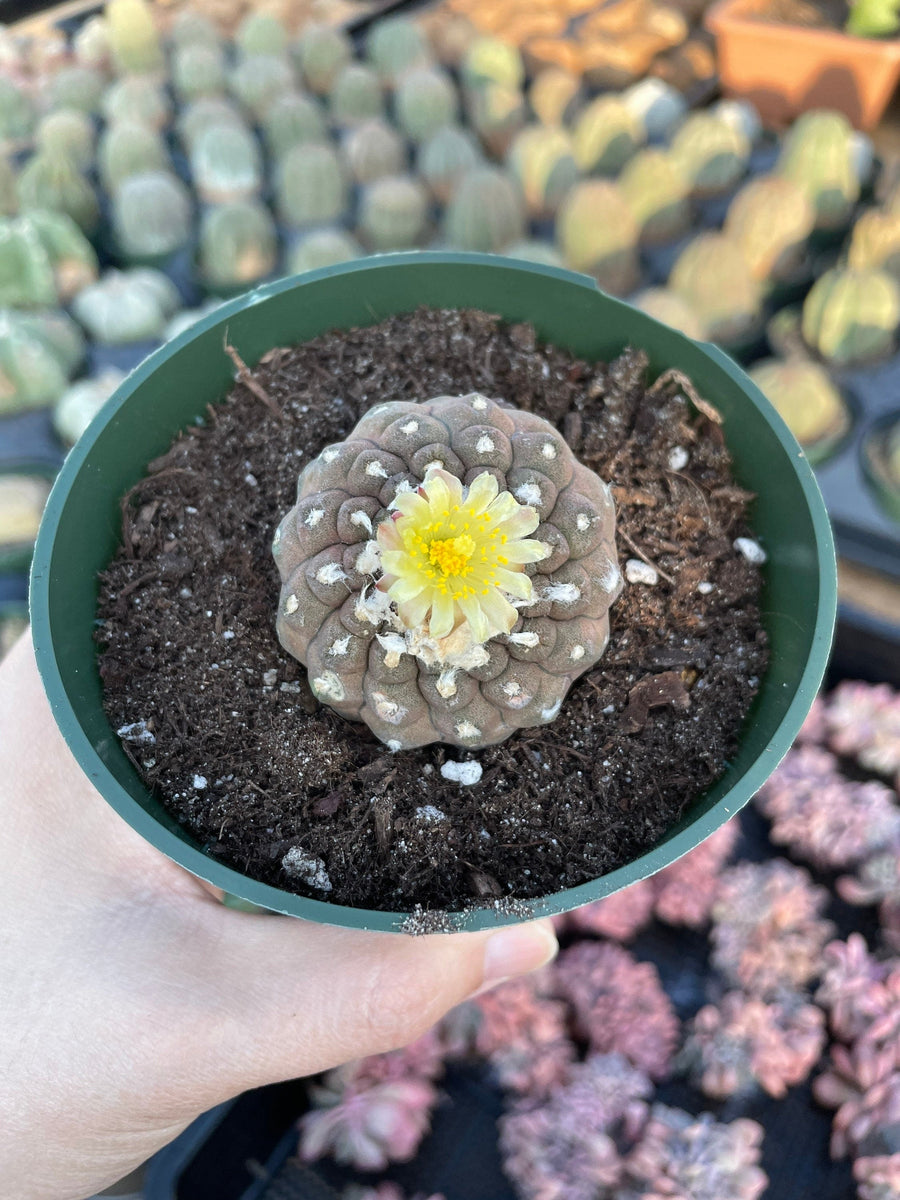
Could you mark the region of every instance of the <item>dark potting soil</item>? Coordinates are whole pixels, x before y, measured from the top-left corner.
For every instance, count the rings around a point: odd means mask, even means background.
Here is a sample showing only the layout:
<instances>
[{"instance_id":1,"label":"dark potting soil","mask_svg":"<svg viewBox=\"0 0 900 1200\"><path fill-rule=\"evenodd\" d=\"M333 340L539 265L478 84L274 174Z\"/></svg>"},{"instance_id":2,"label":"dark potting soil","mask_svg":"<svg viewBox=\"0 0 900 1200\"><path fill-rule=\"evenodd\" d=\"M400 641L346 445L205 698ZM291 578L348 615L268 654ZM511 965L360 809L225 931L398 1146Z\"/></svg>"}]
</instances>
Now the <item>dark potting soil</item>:
<instances>
[{"instance_id":1,"label":"dark potting soil","mask_svg":"<svg viewBox=\"0 0 900 1200\"><path fill-rule=\"evenodd\" d=\"M606 873L653 845L724 768L766 665L767 649L758 609L760 572L734 548L735 537L750 535L745 513L751 496L733 483L721 426L686 400L687 381L678 378L646 387L646 358L631 350L609 365L587 364L556 348L536 344L534 332L480 312L418 311L365 329L327 334L297 348L273 350L200 427L187 430L123 501L123 544L101 580L100 666L109 716L140 773L211 855L262 881L341 904L380 909L440 909L551 893ZM611 484L617 502L619 560L646 558L658 568L658 584L629 583L613 608L610 645L597 665L574 684L556 720L473 754L441 745L392 754L361 724L347 722L312 697L303 667L281 649L274 630L280 587L269 544L281 516L293 505L298 471L328 443L342 439L374 403L474 391L515 402L555 423L580 459ZM332 890L308 888L282 869L282 858L294 846L323 861ZM442 763L471 757L484 767L480 783L467 787L442 778Z\"/></svg>"},{"instance_id":2,"label":"dark potting soil","mask_svg":"<svg viewBox=\"0 0 900 1200\"><path fill-rule=\"evenodd\" d=\"M758 9L748 10L743 16L750 20L810 28L819 28L843 30L849 15L850 7L846 0L763 0Z\"/></svg>"}]
</instances>

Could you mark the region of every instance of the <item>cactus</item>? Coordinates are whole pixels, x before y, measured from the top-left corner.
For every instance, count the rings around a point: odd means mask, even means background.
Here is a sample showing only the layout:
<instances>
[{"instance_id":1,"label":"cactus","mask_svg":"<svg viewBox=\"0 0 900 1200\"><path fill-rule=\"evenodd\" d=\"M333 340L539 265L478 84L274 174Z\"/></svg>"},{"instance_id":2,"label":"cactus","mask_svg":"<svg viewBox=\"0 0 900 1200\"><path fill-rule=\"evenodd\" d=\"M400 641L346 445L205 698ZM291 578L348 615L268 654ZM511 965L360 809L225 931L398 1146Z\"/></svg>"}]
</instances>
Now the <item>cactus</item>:
<instances>
[{"instance_id":1,"label":"cactus","mask_svg":"<svg viewBox=\"0 0 900 1200\"><path fill-rule=\"evenodd\" d=\"M305 26L294 50L295 59L306 84L312 92L324 96L329 94L335 81L344 68L352 62L354 55L352 42L345 31L323 24L311 23Z\"/></svg>"},{"instance_id":2,"label":"cactus","mask_svg":"<svg viewBox=\"0 0 900 1200\"><path fill-rule=\"evenodd\" d=\"M97 277L98 267L95 251L75 223L62 213L34 210L29 214L10 221L0 221L0 305L21 308L40 308L68 302L74 294Z\"/></svg>"},{"instance_id":3,"label":"cactus","mask_svg":"<svg viewBox=\"0 0 900 1200\"><path fill-rule=\"evenodd\" d=\"M897 0L851 0L848 16L844 27L846 32L851 35L866 38L894 37L900 29L900 5Z\"/></svg>"},{"instance_id":4,"label":"cactus","mask_svg":"<svg viewBox=\"0 0 900 1200\"><path fill-rule=\"evenodd\" d=\"M778 173L792 180L805 190L816 211L816 228L825 230L842 228L847 222L859 197L860 183L855 164L853 131L848 121L838 112L820 110L807 113L798 119L786 135L777 166Z\"/></svg>"},{"instance_id":5,"label":"cactus","mask_svg":"<svg viewBox=\"0 0 900 1200\"><path fill-rule=\"evenodd\" d=\"M364 255L363 249L351 235L342 230L334 228L325 228L307 234L297 243L288 255L287 264L287 274L294 274L342 263Z\"/></svg>"},{"instance_id":6,"label":"cactus","mask_svg":"<svg viewBox=\"0 0 900 1200\"><path fill-rule=\"evenodd\" d=\"M533 113L542 124L554 127L568 125L581 96L581 81L578 76L560 67L551 66L542 69L535 76L528 91L528 98Z\"/></svg>"},{"instance_id":7,"label":"cactus","mask_svg":"<svg viewBox=\"0 0 900 1200\"><path fill-rule=\"evenodd\" d=\"M386 87L395 86L406 71L417 68L429 67L433 60L428 42L419 25L413 20L404 16L395 16L376 21L370 28L366 40L365 50L368 62L377 73Z\"/></svg>"},{"instance_id":8,"label":"cactus","mask_svg":"<svg viewBox=\"0 0 900 1200\"><path fill-rule=\"evenodd\" d=\"M86 171L93 165L95 148L95 135L94 124L86 114L76 109L58 109L43 117L36 129L35 140L37 150L51 156L62 154L70 158L80 170Z\"/></svg>"},{"instance_id":9,"label":"cactus","mask_svg":"<svg viewBox=\"0 0 900 1200\"><path fill-rule=\"evenodd\" d=\"M62 310L45 310L38 312L19 312L15 314L16 324L34 338L41 342L62 367L68 379L79 369L85 356L86 344L82 331L76 322Z\"/></svg>"},{"instance_id":10,"label":"cactus","mask_svg":"<svg viewBox=\"0 0 900 1200\"><path fill-rule=\"evenodd\" d=\"M226 79L226 67L223 51L216 45L190 44L175 49L172 61L172 87L180 101L185 102L205 96L219 96L225 91Z\"/></svg>"},{"instance_id":11,"label":"cactus","mask_svg":"<svg viewBox=\"0 0 900 1200\"><path fill-rule=\"evenodd\" d=\"M167 258L185 245L190 238L192 225L192 208L190 192L178 178L166 171L152 171L130 176L122 182L112 198L112 224L119 257L129 263L150 262Z\"/></svg>"},{"instance_id":12,"label":"cactus","mask_svg":"<svg viewBox=\"0 0 900 1200\"><path fill-rule=\"evenodd\" d=\"M171 164L164 141L158 132L143 124L129 121L120 121L107 127L101 136L97 156L98 171L102 184L108 193L113 193L128 178L136 174L168 169Z\"/></svg>"},{"instance_id":13,"label":"cactus","mask_svg":"<svg viewBox=\"0 0 900 1200\"><path fill-rule=\"evenodd\" d=\"M83 289L75 298L71 306L73 314L94 342L106 346L161 338L167 321L181 304L180 295L172 282L160 272L147 268L138 268L126 271L108 270L98 281Z\"/></svg>"},{"instance_id":14,"label":"cactus","mask_svg":"<svg viewBox=\"0 0 900 1200\"><path fill-rule=\"evenodd\" d=\"M347 133L342 144L342 156L349 175L356 183L367 184L383 177L402 173L406 165L406 147L403 140L393 128L377 117L356 126Z\"/></svg>"},{"instance_id":15,"label":"cactus","mask_svg":"<svg viewBox=\"0 0 900 1200\"><path fill-rule=\"evenodd\" d=\"M26 547L34 542L50 489L50 482L39 477L16 473L0 474L0 550L8 551L16 547Z\"/></svg>"},{"instance_id":16,"label":"cactus","mask_svg":"<svg viewBox=\"0 0 900 1200\"><path fill-rule=\"evenodd\" d=\"M275 182L277 211L281 219L291 227L302 228L316 224L331 223L341 218L347 204L347 187L343 169L336 151L329 145L306 144L293 147L287 152L277 166Z\"/></svg>"},{"instance_id":17,"label":"cactus","mask_svg":"<svg viewBox=\"0 0 900 1200\"><path fill-rule=\"evenodd\" d=\"M276 98L268 107L261 122L263 135L268 152L272 158L277 159L293 146L308 142L328 142L328 134L323 110L315 99L308 95L296 92L289 92Z\"/></svg>"},{"instance_id":18,"label":"cactus","mask_svg":"<svg viewBox=\"0 0 900 1200\"><path fill-rule=\"evenodd\" d=\"M106 368L97 375L70 385L55 404L53 415L53 426L64 444L73 445L78 439L109 398L125 378L124 372L113 368Z\"/></svg>"},{"instance_id":19,"label":"cactus","mask_svg":"<svg viewBox=\"0 0 900 1200\"><path fill-rule=\"evenodd\" d=\"M448 73L439 67L420 67L409 70L398 83L395 96L395 114L399 126L413 142L420 143L425 141L441 128L454 124L458 115L458 98L455 86Z\"/></svg>"},{"instance_id":20,"label":"cactus","mask_svg":"<svg viewBox=\"0 0 900 1200\"><path fill-rule=\"evenodd\" d=\"M525 76L524 66L520 52L514 45L493 37L479 37L468 46L460 69L461 79L467 89L477 89L487 84L497 84L513 90L521 89Z\"/></svg>"},{"instance_id":21,"label":"cactus","mask_svg":"<svg viewBox=\"0 0 900 1200\"><path fill-rule=\"evenodd\" d=\"M300 473L296 506L281 520L272 545L282 582L276 629L284 648L306 665L314 694L346 717L361 720L394 751L439 741L474 748L499 742L515 730L553 721L572 681L599 659L608 640L608 610L622 586L614 545L615 513L608 487L577 459L548 422L474 393L417 403L393 402L371 408L345 441L329 446Z\"/></svg>"},{"instance_id":22,"label":"cactus","mask_svg":"<svg viewBox=\"0 0 900 1200\"><path fill-rule=\"evenodd\" d=\"M12 215L18 210L17 179L15 170L7 157L0 152L0 216Z\"/></svg>"},{"instance_id":23,"label":"cactus","mask_svg":"<svg viewBox=\"0 0 900 1200\"><path fill-rule=\"evenodd\" d=\"M256 55L242 60L232 72L229 79L230 90L247 112L258 121L263 120L268 110L277 98L293 91L296 85L294 70L286 58L275 56Z\"/></svg>"},{"instance_id":24,"label":"cactus","mask_svg":"<svg viewBox=\"0 0 900 1200\"><path fill-rule=\"evenodd\" d=\"M6 150L15 150L28 143L32 135L36 121L35 109L30 97L14 82L0 75L0 146Z\"/></svg>"},{"instance_id":25,"label":"cactus","mask_svg":"<svg viewBox=\"0 0 900 1200\"><path fill-rule=\"evenodd\" d=\"M745 134L731 125L707 112L695 112L685 120L674 136L670 149L673 161L682 172L694 195L702 198L722 194L735 186L745 172L749 158L751 146Z\"/></svg>"},{"instance_id":26,"label":"cactus","mask_svg":"<svg viewBox=\"0 0 900 1200\"><path fill-rule=\"evenodd\" d=\"M763 131L762 122L758 111L753 104L748 101L729 99L721 99L709 109L713 115L739 132L746 138L751 145L755 145L761 138Z\"/></svg>"},{"instance_id":27,"label":"cactus","mask_svg":"<svg viewBox=\"0 0 900 1200\"><path fill-rule=\"evenodd\" d=\"M46 319L8 310L0 310L0 417L53 404L63 394L69 378L77 363L70 365L51 337L45 333ZM77 332L74 343L83 353L83 342L77 340ZM60 323L71 323L63 314L59 314Z\"/></svg>"},{"instance_id":28,"label":"cactus","mask_svg":"<svg viewBox=\"0 0 900 1200\"><path fill-rule=\"evenodd\" d=\"M99 206L93 187L74 162L68 156L40 153L32 157L22 170L17 180L17 196L21 210L46 209L66 213L89 235L96 229L99 216Z\"/></svg>"},{"instance_id":29,"label":"cactus","mask_svg":"<svg viewBox=\"0 0 900 1200\"><path fill-rule=\"evenodd\" d=\"M455 126L446 126L438 131L418 148L416 165L418 173L424 180L437 200L446 205L460 179L470 170L478 165L482 160L480 148L473 136L468 130Z\"/></svg>"},{"instance_id":30,"label":"cactus","mask_svg":"<svg viewBox=\"0 0 900 1200\"><path fill-rule=\"evenodd\" d=\"M800 360L783 361L773 358L756 363L749 372L751 378L776 408L813 463L819 462L826 458L849 430L851 422L849 409L827 373L818 363Z\"/></svg>"},{"instance_id":31,"label":"cactus","mask_svg":"<svg viewBox=\"0 0 900 1200\"><path fill-rule=\"evenodd\" d=\"M220 97L203 97L187 105L179 116L177 128L179 139L184 150L189 156L201 132L210 127L226 124L232 124L244 128L244 120L239 108L230 100Z\"/></svg>"},{"instance_id":32,"label":"cactus","mask_svg":"<svg viewBox=\"0 0 900 1200\"><path fill-rule=\"evenodd\" d=\"M524 236L526 224L523 199L516 181L500 168L487 165L474 168L461 179L446 209L444 224L444 233L450 246L457 249L490 252L501 252L511 243L519 240Z\"/></svg>"},{"instance_id":33,"label":"cactus","mask_svg":"<svg viewBox=\"0 0 900 1200\"><path fill-rule=\"evenodd\" d=\"M888 271L896 278L900 278L900 210L892 212L873 209L863 214L853 228L848 253L848 265L854 269L882 268Z\"/></svg>"},{"instance_id":34,"label":"cactus","mask_svg":"<svg viewBox=\"0 0 900 1200\"><path fill-rule=\"evenodd\" d=\"M61 109L78 111L89 117L94 117L101 111L106 84L103 74L97 69L78 64L68 64L61 67L46 81L46 108L51 112Z\"/></svg>"},{"instance_id":35,"label":"cactus","mask_svg":"<svg viewBox=\"0 0 900 1200\"><path fill-rule=\"evenodd\" d=\"M788 278L796 270L815 225L815 212L805 191L786 177L768 176L751 181L738 192L728 209L724 230L741 248L755 278L763 282Z\"/></svg>"},{"instance_id":36,"label":"cactus","mask_svg":"<svg viewBox=\"0 0 900 1200\"><path fill-rule=\"evenodd\" d=\"M667 288L649 288L636 295L631 302L639 309L660 322L673 328L689 337L700 340L707 336L702 322L685 299Z\"/></svg>"},{"instance_id":37,"label":"cactus","mask_svg":"<svg viewBox=\"0 0 900 1200\"><path fill-rule=\"evenodd\" d=\"M427 190L422 182L409 176L394 176L376 180L365 188L361 200L359 226L361 238L376 252L408 249L420 244L423 239L427 225L429 198Z\"/></svg>"},{"instance_id":38,"label":"cactus","mask_svg":"<svg viewBox=\"0 0 900 1200\"><path fill-rule=\"evenodd\" d=\"M666 151L654 148L648 148L637 153L626 166L618 181L618 185L639 226L641 242L651 245L672 241L683 235L690 226L692 216L688 187L681 172L677 168Z\"/></svg>"},{"instance_id":39,"label":"cactus","mask_svg":"<svg viewBox=\"0 0 900 1200\"><path fill-rule=\"evenodd\" d=\"M270 13L253 11L252 8L243 19L235 32L234 39L235 45L241 56L248 57L258 55L284 55L288 47L288 35L285 26L277 17Z\"/></svg>"},{"instance_id":40,"label":"cactus","mask_svg":"<svg viewBox=\"0 0 900 1200\"><path fill-rule=\"evenodd\" d=\"M732 344L751 334L761 320L761 290L758 281L754 278L739 246L724 234L705 233L692 240L677 259L667 285L688 303L702 323L709 338L726 344Z\"/></svg>"},{"instance_id":41,"label":"cactus","mask_svg":"<svg viewBox=\"0 0 900 1200\"><path fill-rule=\"evenodd\" d=\"M652 141L670 140L688 112L688 105L682 94L670 84L658 78L648 77L626 89L621 96L623 102L644 130L648 139Z\"/></svg>"},{"instance_id":42,"label":"cactus","mask_svg":"<svg viewBox=\"0 0 900 1200\"><path fill-rule=\"evenodd\" d=\"M176 51L186 47L199 45L222 48L223 42L217 26L209 17L191 7L187 7L180 10L174 17L169 29L168 36L171 47Z\"/></svg>"},{"instance_id":43,"label":"cactus","mask_svg":"<svg viewBox=\"0 0 900 1200\"><path fill-rule=\"evenodd\" d=\"M576 270L594 275L603 289L617 295L627 294L637 283L639 227L621 192L615 184L600 179L579 183L569 194L561 207L557 220L557 238L566 264Z\"/></svg>"},{"instance_id":44,"label":"cactus","mask_svg":"<svg viewBox=\"0 0 900 1200\"><path fill-rule=\"evenodd\" d=\"M366 119L384 116L384 97L381 84L375 72L362 64L351 63L342 69L335 79L329 93L329 109L331 117L335 124L342 128L349 127Z\"/></svg>"},{"instance_id":45,"label":"cactus","mask_svg":"<svg viewBox=\"0 0 900 1200\"><path fill-rule=\"evenodd\" d=\"M527 124L528 110L524 94L521 90L500 84L487 83L476 89L471 89L465 93L465 106L469 122L478 134L485 148L498 158L504 157L517 133Z\"/></svg>"},{"instance_id":46,"label":"cactus","mask_svg":"<svg viewBox=\"0 0 900 1200\"><path fill-rule=\"evenodd\" d=\"M515 138L507 156L507 165L520 184L529 214L537 218L553 216L565 196L574 185L579 173L574 157L572 140L566 132L559 128L540 125L531 125L522 130Z\"/></svg>"},{"instance_id":47,"label":"cactus","mask_svg":"<svg viewBox=\"0 0 900 1200\"><path fill-rule=\"evenodd\" d=\"M508 245L504 251L505 257L552 267L564 267L564 262L558 251L551 243L537 240L524 239Z\"/></svg>"},{"instance_id":48,"label":"cactus","mask_svg":"<svg viewBox=\"0 0 900 1200\"><path fill-rule=\"evenodd\" d=\"M161 130L169 124L172 113L171 104L163 88L153 78L138 76L127 76L117 81L104 95L102 101L102 114L108 125L124 120L142 123L154 129Z\"/></svg>"},{"instance_id":49,"label":"cactus","mask_svg":"<svg viewBox=\"0 0 900 1200\"><path fill-rule=\"evenodd\" d=\"M212 208L202 215L199 237L199 269L206 286L212 289L229 289L254 284L273 273L277 264L277 236L273 220L267 208L256 200L238 200Z\"/></svg>"},{"instance_id":50,"label":"cactus","mask_svg":"<svg viewBox=\"0 0 900 1200\"><path fill-rule=\"evenodd\" d=\"M817 280L804 302L802 314L802 331L805 341L825 359L837 366L874 361L888 356L894 348L900 319L900 286L888 272L875 269L857 270L835 268L827 272Z\"/></svg>"},{"instance_id":51,"label":"cactus","mask_svg":"<svg viewBox=\"0 0 900 1200\"><path fill-rule=\"evenodd\" d=\"M75 61L79 64L105 73L111 64L112 53L110 41L109 27L104 17L98 15L88 19L82 23L72 37L72 49Z\"/></svg>"},{"instance_id":52,"label":"cactus","mask_svg":"<svg viewBox=\"0 0 900 1200\"><path fill-rule=\"evenodd\" d=\"M106 0L105 17L113 63L122 74L146 75L163 70L165 63L165 57L151 7L145 0Z\"/></svg>"},{"instance_id":53,"label":"cactus","mask_svg":"<svg viewBox=\"0 0 900 1200\"><path fill-rule=\"evenodd\" d=\"M258 141L246 128L228 123L208 127L197 135L190 153L190 165L195 188L199 198L208 203L220 203L257 194L262 188L262 163Z\"/></svg>"},{"instance_id":54,"label":"cactus","mask_svg":"<svg viewBox=\"0 0 900 1200\"><path fill-rule=\"evenodd\" d=\"M646 138L639 122L621 99L611 94L595 99L583 110L573 129L573 142L576 161L581 171L609 176L617 174Z\"/></svg>"}]
</instances>

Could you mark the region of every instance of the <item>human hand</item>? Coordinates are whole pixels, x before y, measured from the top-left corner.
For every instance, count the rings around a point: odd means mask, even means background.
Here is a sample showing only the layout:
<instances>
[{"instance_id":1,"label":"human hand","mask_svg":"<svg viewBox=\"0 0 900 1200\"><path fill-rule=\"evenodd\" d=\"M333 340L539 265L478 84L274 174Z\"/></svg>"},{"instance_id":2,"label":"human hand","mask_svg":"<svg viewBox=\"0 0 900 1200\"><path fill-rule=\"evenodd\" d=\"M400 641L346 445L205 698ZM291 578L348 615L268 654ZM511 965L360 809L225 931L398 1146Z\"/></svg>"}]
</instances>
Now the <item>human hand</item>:
<instances>
[{"instance_id":1,"label":"human hand","mask_svg":"<svg viewBox=\"0 0 900 1200\"><path fill-rule=\"evenodd\" d=\"M56 729L38 676L30 640L26 634L0 666L0 1066L0 1197L4 1200L78 1200L112 1183L168 1142L202 1111L249 1088L321 1071L348 1060L405 1045L432 1026L447 1010L487 984L534 969L552 957L556 944L549 922L538 922L486 933L414 938L354 931L232 911L219 904L218 894L149 846L109 808L83 774Z\"/></svg>"}]
</instances>

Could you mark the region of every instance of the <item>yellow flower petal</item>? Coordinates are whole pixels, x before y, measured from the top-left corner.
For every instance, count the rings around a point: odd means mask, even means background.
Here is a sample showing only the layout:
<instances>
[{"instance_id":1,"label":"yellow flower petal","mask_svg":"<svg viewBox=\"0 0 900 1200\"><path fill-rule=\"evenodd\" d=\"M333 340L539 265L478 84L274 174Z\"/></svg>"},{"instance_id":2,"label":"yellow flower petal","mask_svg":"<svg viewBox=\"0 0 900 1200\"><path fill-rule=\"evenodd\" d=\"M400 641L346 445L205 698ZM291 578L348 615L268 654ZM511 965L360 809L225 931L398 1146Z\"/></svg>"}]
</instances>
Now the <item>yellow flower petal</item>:
<instances>
[{"instance_id":1,"label":"yellow flower petal","mask_svg":"<svg viewBox=\"0 0 900 1200\"><path fill-rule=\"evenodd\" d=\"M438 639L448 636L453 630L455 623L455 604L449 593L438 593L434 594L430 624L430 633L432 637Z\"/></svg>"},{"instance_id":2,"label":"yellow flower petal","mask_svg":"<svg viewBox=\"0 0 900 1200\"><path fill-rule=\"evenodd\" d=\"M506 558L508 563L515 564L524 564L541 561L551 555L552 549L548 544L539 540L522 539L509 541L502 549L502 557Z\"/></svg>"},{"instance_id":3,"label":"yellow flower petal","mask_svg":"<svg viewBox=\"0 0 900 1200\"><path fill-rule=\"evenodd\" d=\"M405 575L398 578L389 588L388 594L392 600L401 603L412 600L425 590L428 585L428 581L416 575Z\"/></svg>"},{"instance_id":4,"label":"yellow flower petal","mask_svg":"<svg viewBox=\"0 0 900 1200\"><path fill-rule=\"evenodd\" d=\"M474 515L478 515L485 511L497 497L498 491L498 484L496 478L488 472L484 472L475 478L469 488L466 500L466 505Z\"/></svg>"},{"instance_id":5,"label":"yellow flower petal","mask_svg":"<svg viewBox=\"0 0 900 1200\"><path fill-rule=\"evenodd\" d=\"M520 599L526 600L531 599L533 592L532 583L530 577L521 572L514 572L499 566L495 572L498 586L504 591Z\"/></svg>"},{"instance_id":6,"label":"yellow flower petal","mask_svg":"<svg viewBox=\"0 0 900 1200\"><path fill-rule=\"evenodd\" d=\"M491 628L490 622L477 596L465 597L459 601L459 606L470 627L473 640L478 643L483 643L499 631Z\"/></svg>"}]
</instances>

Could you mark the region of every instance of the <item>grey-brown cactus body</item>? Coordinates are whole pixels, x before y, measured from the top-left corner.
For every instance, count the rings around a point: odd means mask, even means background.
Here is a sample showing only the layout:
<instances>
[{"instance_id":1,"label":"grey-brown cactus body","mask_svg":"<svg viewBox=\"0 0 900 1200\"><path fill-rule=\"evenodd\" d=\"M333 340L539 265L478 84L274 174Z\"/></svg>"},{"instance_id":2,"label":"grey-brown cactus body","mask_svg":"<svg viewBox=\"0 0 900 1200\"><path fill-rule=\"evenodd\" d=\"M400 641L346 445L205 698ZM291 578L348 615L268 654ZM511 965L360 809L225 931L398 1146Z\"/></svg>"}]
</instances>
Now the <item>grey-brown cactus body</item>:
<instances>
[{"instance_id":1,"label":"grey-brown cactus body","mask_svg":"<svg viewBox=\"0 0 900 1200\"><path fill-rule=\"evenodd\" d=\"M412 403L401 401L380 404L366 413L346 441L327 446L300 474L296 503L274 534L273 551L282 581L276 630L284 648L306 666L316 696L348 718L364 721L393 751L440 741L473 749L502 741L516 730L553 721L572 682L599 659L609 639L609 609L623 587L615 550L615 511L608 485L576 459L558 431L541 418L475 394ZM543 543L542 558L523 567L531 580L530 599L514 601L517 612L511 628L473 647L454 630L437 649L426 628L406 629L390 597L376 585L384 577L377 529L396 515L397 498L415 490L438 467L468 487L487 472L521 505L533 508L539 521L533 537Z\"/></svg>"}]
</instances>

